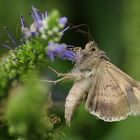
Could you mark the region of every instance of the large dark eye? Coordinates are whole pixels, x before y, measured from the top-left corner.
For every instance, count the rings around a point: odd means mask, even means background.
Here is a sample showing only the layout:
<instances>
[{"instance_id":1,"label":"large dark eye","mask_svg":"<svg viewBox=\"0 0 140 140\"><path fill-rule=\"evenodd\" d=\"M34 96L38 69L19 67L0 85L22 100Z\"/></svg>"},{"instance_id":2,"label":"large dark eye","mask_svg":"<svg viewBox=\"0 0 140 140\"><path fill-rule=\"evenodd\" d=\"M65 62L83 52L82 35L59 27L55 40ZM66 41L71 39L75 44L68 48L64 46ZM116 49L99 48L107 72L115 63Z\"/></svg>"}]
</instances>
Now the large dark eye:
<instances>
[{"instance_id":1,"label":"large dark eye","mask_svg":"<svg viewBox=\"0 0 140 140\"><path fill-rule=\"evenodd\" d=\"M93 47L91 49L92 53L94 51L96 51L96 49L97 48Z\"/></svg>"}]
</instances>

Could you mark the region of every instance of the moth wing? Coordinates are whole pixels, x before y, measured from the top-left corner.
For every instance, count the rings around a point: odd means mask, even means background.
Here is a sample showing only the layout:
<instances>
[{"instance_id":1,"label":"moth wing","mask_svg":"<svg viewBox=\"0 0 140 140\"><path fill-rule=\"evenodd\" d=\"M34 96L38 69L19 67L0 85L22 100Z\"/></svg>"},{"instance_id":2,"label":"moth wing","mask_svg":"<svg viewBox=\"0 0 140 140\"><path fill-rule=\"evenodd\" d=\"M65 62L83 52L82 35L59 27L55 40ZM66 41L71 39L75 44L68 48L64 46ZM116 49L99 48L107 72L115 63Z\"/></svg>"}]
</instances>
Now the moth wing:
<instances>
[{"instance_id":1,"label":"moth wing","mask_svg":"<svg viewBox=\"0 0 140 140\"><path fill-rule=\"evenodd\" d=\"M108 62L105 63L107 63L107 67L109 71L113 76L119 84L119 86L125 95L127 99L129 105L130 111L129 110L129 115L140 115L140 82L139 82L135 80L131 77L122 71L114 65L112 63Z\"/></svg>"},{"instance_id":2,"label":"moth wing","mask_svg":"<svg viewBox=\"0 0 140 140\"><path fill-rule=\"evenodd\" d=\"M119 121L124 119L129 115L130 109L128 100L126 97L126 91L121 90L123 86L126 86L131 85L128 81L127 85L124 84L124 82L122 87L122 83L123 81L127 82L124 75L119 73L122 71L120 70L112 64L110 62L104 61L103 60L100 65L98 70L97 71L96 77L93 77L93 82L86 100L86 104L85 105L86 109L90 111L90 113L105 121L109 121L110 122L115 121ZM113 69L117 69L117 71L115 70ZM121 81L122 79L122 82L119 82Z\"/></svg>"}]
</instances>

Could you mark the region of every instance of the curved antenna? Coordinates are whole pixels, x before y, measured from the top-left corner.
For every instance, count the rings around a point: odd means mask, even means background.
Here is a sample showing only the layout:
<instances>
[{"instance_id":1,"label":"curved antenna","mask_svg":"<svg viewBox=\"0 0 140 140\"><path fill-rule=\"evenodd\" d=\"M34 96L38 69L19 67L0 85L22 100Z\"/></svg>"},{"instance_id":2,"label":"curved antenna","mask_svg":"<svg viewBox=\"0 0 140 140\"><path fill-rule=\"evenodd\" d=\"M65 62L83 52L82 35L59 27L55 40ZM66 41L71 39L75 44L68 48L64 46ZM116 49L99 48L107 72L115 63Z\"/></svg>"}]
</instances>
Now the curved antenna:
<instances>
[{"instance_id":1,"label":"curved antenna","mask_svg":"<svg viewBox=\"0 0 140 140\"><path fill-rule=\"evenodd\" d=\"M87 24L84 24L76 25L71 24L69 25L73 27L69 27L69 29L67 30L77 29L77 32L79 32L85 35L86 35L86 38L88 35L88 41L94 40L90 33L90 32L89 28ZM87 29L87 31L86 31L79 29L82 27L86 27Z\"/></svg>"}]
</instances>

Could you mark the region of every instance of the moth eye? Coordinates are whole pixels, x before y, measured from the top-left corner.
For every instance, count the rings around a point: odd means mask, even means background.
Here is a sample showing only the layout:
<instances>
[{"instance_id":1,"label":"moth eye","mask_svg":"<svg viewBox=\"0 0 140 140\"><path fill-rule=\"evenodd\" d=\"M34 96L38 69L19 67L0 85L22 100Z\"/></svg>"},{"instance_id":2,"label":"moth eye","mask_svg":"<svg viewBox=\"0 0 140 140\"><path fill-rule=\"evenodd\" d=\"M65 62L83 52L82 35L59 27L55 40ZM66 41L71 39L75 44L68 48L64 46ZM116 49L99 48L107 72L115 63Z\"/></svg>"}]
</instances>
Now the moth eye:
<instances>
[{"instance_id":1,"label":"moth eye","mask_svg":"<svg viewBox=\"0 0 140 140\"><path fill-rule=\"evenodd\" d=\"M91 47L91 51L95 51L97 50L93 47L92 49Z\"/></svg>"}]
</instances>

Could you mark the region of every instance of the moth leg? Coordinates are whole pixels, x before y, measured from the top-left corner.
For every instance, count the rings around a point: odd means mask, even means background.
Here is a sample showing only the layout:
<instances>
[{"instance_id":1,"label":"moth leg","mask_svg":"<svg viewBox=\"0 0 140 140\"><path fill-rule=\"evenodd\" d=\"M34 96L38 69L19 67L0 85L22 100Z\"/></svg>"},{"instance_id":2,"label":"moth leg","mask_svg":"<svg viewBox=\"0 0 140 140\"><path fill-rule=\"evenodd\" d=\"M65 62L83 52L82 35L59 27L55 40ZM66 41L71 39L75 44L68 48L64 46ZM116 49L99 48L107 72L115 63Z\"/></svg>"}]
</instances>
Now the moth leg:
<instances>
[{"instance_id":1,"label":"moth leg","mask_svg":"<svg viewBox=\"0 0 140 140\"><path fill-rule=\"evenodd\" d=\"M56 80L56 84L57 83L64 80L69 79L73 80L77 79L81 79L83 77L82 74L74 73L60 73L50 66L49 65L49 69L50 69L55 73L57 74L57 77L63 77L60 79Z\"/></svg>"},{"instance_id":2,"label":"moth leg","mask_svg":"<svg viewBox=\"0 0 140 140\"><path fill-rule=\"evenodd\" d=\"M48 68L52 70L53 72L57 74L57 78L58 77L63 73L60 73L50 66Z\"/></svg>"},{"instance_id":3,"label":"moth leg","mask_svg":"<svg viewBox=\"0 0 140 140\"><path fill-rule=\"evenodd\" d=\"M38 81L44 82L57 84L59 82L66 80L73 80L79 78L81 79L81 76L79 77L80 76L74 73L60 73L56 71L56 70L49 66L49 67L53 72L57 74L57 77L62 77L60 79L56 80L40 80Z\"/></svg>"},{"instance_id":4,"label":"moth leg","mask_svg":"<svg viewBox=\"0 0 140 140\"><path fill-rule=\"evenodd\" d=\"M57 84L57 83L62 81L68 79L67 77L63 77L57 80L40 80L38 81L50 83L54 83L54 85Z\"/></svg>"}]
</instances>

